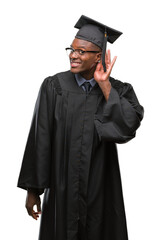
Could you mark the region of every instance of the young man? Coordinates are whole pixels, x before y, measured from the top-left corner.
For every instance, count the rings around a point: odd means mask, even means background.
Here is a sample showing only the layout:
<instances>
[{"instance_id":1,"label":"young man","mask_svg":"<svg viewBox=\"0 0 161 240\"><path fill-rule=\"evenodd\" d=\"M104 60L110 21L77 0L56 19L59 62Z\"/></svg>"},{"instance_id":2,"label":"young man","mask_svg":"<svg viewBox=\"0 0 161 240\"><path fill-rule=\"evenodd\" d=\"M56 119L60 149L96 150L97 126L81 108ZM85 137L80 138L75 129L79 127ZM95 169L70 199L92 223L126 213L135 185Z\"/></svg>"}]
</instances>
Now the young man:
<instances>
[{"instance_id":1,"label":"young man","mask_svg":"<svg viewBox=\"0 0 161 240\"><path fill-rule=\"evenodd\" d=\"M59 73L51 77L46 78L42 84L37 101L19 178L18 186L27 190L26 208L28 212L36 220L41 212L41 204L39 195L44 193L39 240L105 240L110 239L115 240L128 240L124 206L118 160L116 148L116 143L125 143L135 137L136 131L143 117L143 108L139 103L131 85L114 79L110 75L111 71L116 60L116 56L111 62L110 51L105 54L106 42L114 42L121 34L121 33L84 16L83 15L75 26L80 29L77 34L70 47L66 49L69 53L69 57L71 66L70 71ZM33 205L37 205L37 213L33 209Z\"/></svg>"}]
</instances>

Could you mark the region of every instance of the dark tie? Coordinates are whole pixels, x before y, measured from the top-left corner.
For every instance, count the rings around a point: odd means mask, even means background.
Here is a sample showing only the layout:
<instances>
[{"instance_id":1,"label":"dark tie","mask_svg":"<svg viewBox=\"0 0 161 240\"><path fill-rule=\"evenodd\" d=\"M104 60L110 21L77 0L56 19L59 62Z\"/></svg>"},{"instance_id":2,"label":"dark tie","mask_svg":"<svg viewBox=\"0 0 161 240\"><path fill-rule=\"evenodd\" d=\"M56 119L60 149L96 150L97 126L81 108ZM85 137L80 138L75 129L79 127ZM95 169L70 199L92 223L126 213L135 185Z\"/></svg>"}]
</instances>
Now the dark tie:
<instances>
[{"instance_id":1,"label":"dark tie","mask_svg":"<svg viewBox=\"0 0 161 240\"><path fill-rule=\"evenodd\" d=\"M90 82L84 82L83 85L87 94L88 92L89 94L91 86Z\"/></svg>"}]
</instances>

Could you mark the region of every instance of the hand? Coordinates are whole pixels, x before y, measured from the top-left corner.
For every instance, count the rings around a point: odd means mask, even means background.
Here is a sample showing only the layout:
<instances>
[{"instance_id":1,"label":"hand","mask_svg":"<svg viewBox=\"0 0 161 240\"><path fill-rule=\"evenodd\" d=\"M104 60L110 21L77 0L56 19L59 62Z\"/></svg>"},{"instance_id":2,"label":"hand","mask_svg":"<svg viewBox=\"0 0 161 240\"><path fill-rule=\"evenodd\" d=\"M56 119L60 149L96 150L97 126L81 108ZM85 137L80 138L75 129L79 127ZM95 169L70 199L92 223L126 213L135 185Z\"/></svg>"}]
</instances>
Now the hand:
<instances>
[{"instance_id":1,"label":"hand","mask_svg":"<svg viewBox=\"0 0 161 240\"><path fill-rule=\"evenodd\" d=\"M38 219L39 215L40 213L41 215L41 201L39 195L34 192L35 191L29 190L28 189L26 200L26 208L27 210L29 215L31 216L36 220ZM34 211L33 208L35 204L37 207L37 212Z\"/></svg>"},{"instance_id":2,"label":"hand","mask_svg":"<svg viewBox=\"0 0 161 240\"><path fill-rule=\"evenodd\" d=\"M112 70L112 69L117 57L115 56L111 63L111 57L110 50L108 50L105 56L106 71L105 73L103 67L102 63L98 63L96 69L94 73L94 77L95 81L99 84L99 86L101 89L106 100L107 102L110 95L111 89L111 84L109 80L110 74Z\"/></svg>"},{"instance_id":3,"label":"hand","mask_svg":"<svg viewBox=\"0 0 161 240\"><path fill-rule=\"evenodd\" d=\"M116 55L113 59L111 63L111 55L110 50L108 50L105 56L106 72L104 72L103 66L101 62L97 64L96 70L95 70L94 74L94 78L97 83L100 84L104 82L107 82L109 79L113 66L117 58Z\"/></svg>"}]
</instances>

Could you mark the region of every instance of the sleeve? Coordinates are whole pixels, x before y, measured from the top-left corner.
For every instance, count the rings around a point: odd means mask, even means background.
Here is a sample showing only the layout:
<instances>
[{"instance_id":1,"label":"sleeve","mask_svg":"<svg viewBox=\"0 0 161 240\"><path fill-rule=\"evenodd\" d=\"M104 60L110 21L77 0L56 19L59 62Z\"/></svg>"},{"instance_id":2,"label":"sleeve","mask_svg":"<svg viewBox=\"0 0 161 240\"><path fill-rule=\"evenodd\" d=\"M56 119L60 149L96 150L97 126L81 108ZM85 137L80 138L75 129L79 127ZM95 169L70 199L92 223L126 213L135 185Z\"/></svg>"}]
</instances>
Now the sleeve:
<instances>
[{"instance_id":1,"label":"sleeve","mask_svg":"<svg viewBox=\"0 0 161 240\"><path fill-rule=\"evenodd\" d=\"M116 88L112 86L112 87L108 101L102 98L100 103L99 103L97 111L95 115L95 126L100 140L104 140L117 143L125 143L135 137L136 131L140 125L141 121L143 117L144 110L142 106L140 105L132 86L127 83L121 83L119 80Z\"/></svg>"},{"instance_id":2,"label":"sleeve","mask_svg":"<svg viewBox=\"0 0 161 240\"><path fill-rule=\"evenodd\" d=\"M53 132L52 126L53 118L52 120L53 106L53 91L50 79L48 78L44 80L41 86L35 106L33 117L25 150L21 168L17 186L26 190L29 189L37 189L41 194L43 191L43 189L48 188L50 184L50 169L52 150L52 130Z\"/></svg>"}]
</instances>

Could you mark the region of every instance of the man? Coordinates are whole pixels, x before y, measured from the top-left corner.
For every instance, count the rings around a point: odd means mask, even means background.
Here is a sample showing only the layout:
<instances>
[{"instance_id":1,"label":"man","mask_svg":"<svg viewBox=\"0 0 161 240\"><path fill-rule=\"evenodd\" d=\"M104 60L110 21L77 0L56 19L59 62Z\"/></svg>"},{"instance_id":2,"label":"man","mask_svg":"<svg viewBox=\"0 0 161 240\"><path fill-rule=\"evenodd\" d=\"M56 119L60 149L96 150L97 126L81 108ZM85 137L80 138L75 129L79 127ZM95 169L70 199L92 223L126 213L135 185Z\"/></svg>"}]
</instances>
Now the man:
<instances>
[{"instance_id":1,"label":"man","mask_svg":"<svg viewBox=\"0 0 161 240\"><path fill-rule=\"evenodd\" d=\"M113 42L116 40L121 33L82 15L76 26L80 29L77 34L70 47L66 49L69 53L70 65L70 71L59 73L51 77L46 78L42 84L36 104L33 118L18 182L18 186L27 190L26 208L29 214L36 220L41 212L41 204L39 195L44 193L39 240L49 240L53 239L58 240L115 240L128 240L124 206L118 160L116 148L116 143L125 143L135 137L136 131L143 117L143 108L139 103L131 85L114 79L110 75L111 71L116 60L116 56L111 62L110 51L105 54L106 44L107 40ZM37 211L32 210L34 205L37 205Z\"/></svg>"}]
</instances>

